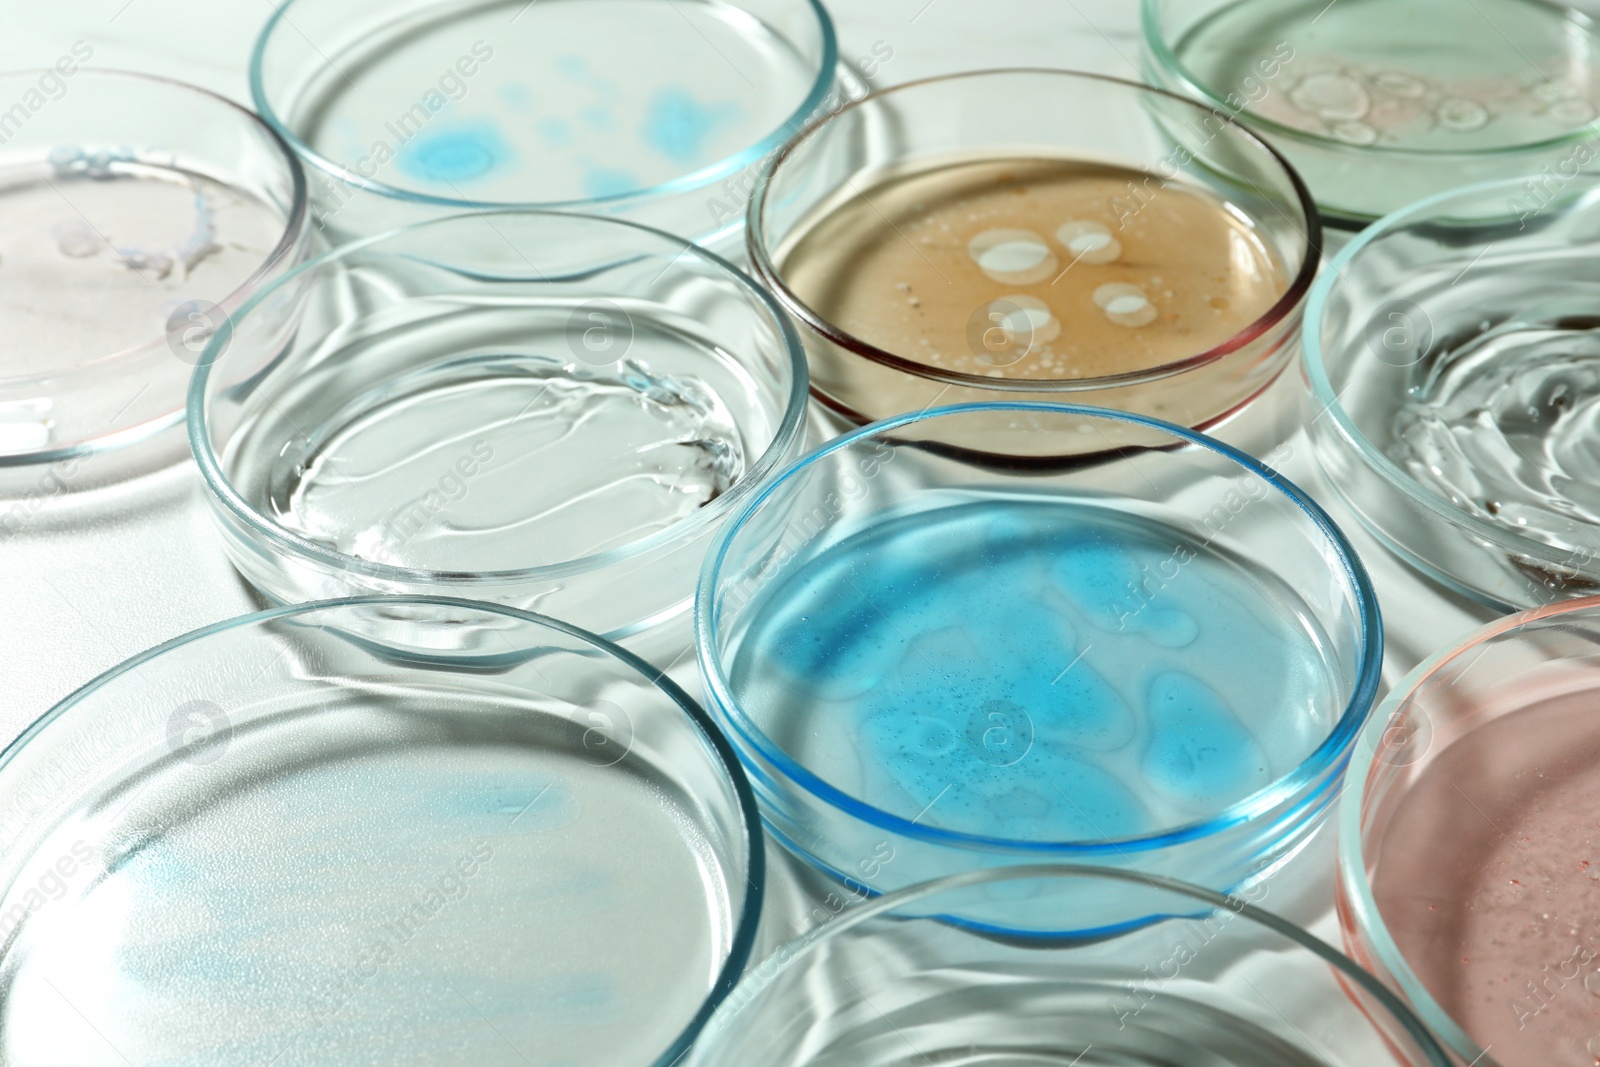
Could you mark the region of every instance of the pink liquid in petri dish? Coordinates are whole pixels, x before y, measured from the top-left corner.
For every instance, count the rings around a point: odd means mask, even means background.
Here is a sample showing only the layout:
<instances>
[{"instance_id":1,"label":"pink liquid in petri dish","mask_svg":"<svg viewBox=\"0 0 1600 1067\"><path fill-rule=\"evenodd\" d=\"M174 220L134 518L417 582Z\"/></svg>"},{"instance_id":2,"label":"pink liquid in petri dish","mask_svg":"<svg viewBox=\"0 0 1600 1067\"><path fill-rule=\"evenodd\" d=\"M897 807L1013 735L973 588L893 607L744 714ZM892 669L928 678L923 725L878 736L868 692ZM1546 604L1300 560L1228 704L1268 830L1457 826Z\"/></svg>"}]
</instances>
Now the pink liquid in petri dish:
<instances>
[{"instance_id":1,"label":"pink liquid in petri dish","mask_svg":"<svg viewBox=\"0 0 1600 1067\"><path fill-rule=\"evenodd\" d=\"M1476 725L1433 756L1398 801L1381 846L1372 883L1377 907L1404 958L1441 1007L1497 1062L1508 1067L1553 1067L1600 1064L1600 672L1590 668L1581 675L1565 670L1562 682L1531 694L1526 686L1492 695Z\"/></svg>"}]
</instances>

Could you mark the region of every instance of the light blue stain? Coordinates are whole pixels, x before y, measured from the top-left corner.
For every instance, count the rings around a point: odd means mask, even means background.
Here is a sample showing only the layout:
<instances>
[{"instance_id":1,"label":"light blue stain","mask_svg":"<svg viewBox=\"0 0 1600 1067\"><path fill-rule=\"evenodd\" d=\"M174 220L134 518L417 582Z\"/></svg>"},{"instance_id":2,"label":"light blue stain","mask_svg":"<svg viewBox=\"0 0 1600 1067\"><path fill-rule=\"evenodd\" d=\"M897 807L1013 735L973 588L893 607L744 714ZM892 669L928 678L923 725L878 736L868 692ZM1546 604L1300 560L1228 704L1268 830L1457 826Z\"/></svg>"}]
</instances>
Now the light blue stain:
<instances>
[{"instance_id":1,"label":"light blue stain","mask_svg":"<svg viewBox=\"0 0 1600 1067\"><path fill-rule=\"evenodd\" d=\"M568 53L556 58L554 64L557 71L571 81L582 84L590 80L591 74L587 59L580 54Z\"/></svg>"},{"instance_id":2,"label":"light blue stain","mask_svg":"<svg viewBox=\"0 0 1600 1067\"><path fill-rule=\"evenodd\" d=\"M582 185L588 197L597 198L624 194L636 191L642 187L639 179L631 171L589 164L585 166L582 176Z\"/></svg>"},{"instance_id":3,"label":"light blue stain","mask_svg":"<svg viewBox=\"0 0 1600 1067\"><path fill-rule=\"evenodd\" d=\"M617 123L615 114L608 106L593 104L580 108L579 117L582 122L592 130L601 133L608 133L615 130Z\"/></svg>"},{"instance_id":4,"label":"light blue stain","mask_svg":"<svg viewBox=\"0 0 1600 1067\"><path fill-rule=\"evenodd\" d=\"M1141 634L1160 647L1180 648L1192 643L1200 633L1195 618L1160 595L1167 585L1180 578L1183 556L1177 554L1177 545L1169 555L1137 560L1124 548L1098 536L1086 537L1060 553L1052 566L1052 578L1061 590L1079 604L1096 624L1112 632Z\"/></svg>"},{"instance_id":5,"label":"light blue stain","mask_svg":"<svg viewBox=\"0 0 1600 1067\"><path fill-rule=\"evenodd\" d=\"M1269 783L1265 756L1219 695L1192 676L1176 670L1153 677L1147 693L1151 736L1142 765L1150 785L1172 797L1190 803L1223 803Z\"/></svg>"},{"instance_id":6,"label":"light blue stain","mask_svg":"<svg viewBox=\"0 0 1600 1067\"><path fill-rule=\"evenodd\" d=\"M647 114L639 134L642 140L665 158L680 163L694 163L704 158L708 140L716 129L739 115L740 108L731 101L708 104L700 102L686 88L674 86L657 90L650 99Z\"/></svg>"},{"instance_id":7,"label":"light blue stain","mask_svg":"<svg viewBox=\"0 0 1600 1067\"><path fill-rule=\"evenodd\" d=\"M527 112L533 108L535 101L532 91L526 84L511 82L499 85L496 90L496 94L499 98L509 109L519 112Z\"/></svg>"},{"instance_id":8,"label":"light blue stain","mask_svg":"<svg viewBox=\"0 0 1600 1067\"><path fill-rule=\"evenodd\" d=\"M513 160L514 153L494 120L481 119L466 123L459 123L443 129L426 129L401 148L396 163L411 177L434 183L455 184L470 182L484 177Z\"/></svg>"},{"instance_id":9,"label":"light blue stain","mask_svg":"<svg viewBox=\"0 0 1600 1067\"><path fill-rule=\"evenodd\" d=\"M553 148L566 148L575 143L577 136L569 120L559 117L547 117L536 122L534 128L541 138Z\"/></svg>"}]
</instances>

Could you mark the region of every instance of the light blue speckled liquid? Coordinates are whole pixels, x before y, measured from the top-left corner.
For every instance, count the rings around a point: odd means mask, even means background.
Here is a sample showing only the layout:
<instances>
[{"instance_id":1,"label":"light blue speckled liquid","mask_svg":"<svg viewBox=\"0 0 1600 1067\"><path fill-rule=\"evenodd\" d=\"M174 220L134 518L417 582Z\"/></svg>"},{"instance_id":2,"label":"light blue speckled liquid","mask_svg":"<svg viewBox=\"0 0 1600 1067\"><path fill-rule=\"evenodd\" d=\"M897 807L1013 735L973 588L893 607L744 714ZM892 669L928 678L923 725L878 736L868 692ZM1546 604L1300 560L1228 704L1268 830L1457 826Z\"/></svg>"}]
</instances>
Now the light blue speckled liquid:
<instances>
[{"instance_id":1,"label":"light blue speckled liquid","mask_svg":"<svg viewBox=\"0 0 1600 1067\"><path fill-rule=\"evenodd\" d=\"M731 678L736 700L776 743L824 780L873 806L944 829L1027 840L1102 840L1161 832L1212 816L1291 771L1329 734L1340 710L1322 637L1299 596L1269 571L1166 524L1089 504L1026 497L974 495L967 500L874 525L796 567L765 599L738 641Z\"/></svg>"}]
</instances>

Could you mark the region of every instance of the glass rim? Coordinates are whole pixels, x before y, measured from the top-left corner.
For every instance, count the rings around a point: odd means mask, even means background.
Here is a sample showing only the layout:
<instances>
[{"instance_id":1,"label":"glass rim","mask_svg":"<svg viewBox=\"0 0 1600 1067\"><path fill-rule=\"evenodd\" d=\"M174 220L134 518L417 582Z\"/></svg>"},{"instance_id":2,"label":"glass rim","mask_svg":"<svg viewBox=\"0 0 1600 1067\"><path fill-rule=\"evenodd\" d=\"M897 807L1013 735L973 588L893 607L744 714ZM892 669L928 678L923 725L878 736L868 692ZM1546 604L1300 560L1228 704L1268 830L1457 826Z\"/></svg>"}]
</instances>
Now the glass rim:
<instances>
[{"instance_id":1,"label":"glass rim","mask_svg":"<svg viewBox=\"0 0 1600 1067\"><path fill-rule=\"evenodd\" d=\"M497 615L566 635L588 645L646 679L686 716L690 726L700 734L734 792L748 853L746 868L742 873L748 887L729 942L729 951L700 1007L669 1047L652 1063L652 1067L673 1067L689 1049L718 1007L732 991L753 955L766 888L765 839L753 790L734 749L707 712L663 670L601 636L556 618L503 605L435 595L370 595L305 602L253 612L199 627L134 655L103 672L68 694L26 727L12 742L0 749L0 782L16 757L52 725L93 694L138 671L144 664L221 634L302 616L351 608L391 608L400 604L471 610L482 614Z\"/></svg>"},{"instance_id":2,"label":"glass rim","mask_svg":"<svg viewBox=\"0 0 1600 1067\"><path fill-rule=\"evenodd\" d=\"M744 170L774 150L822 104L834 82L840 61L836 31L832 18L820 0L802 0L815 19L822 46L817 72L802 102L777 127L740 152L683 175L644 188L600 196L538 201L483 201L423 193L366 177L310 147L275 110L265 84L264 64L266 50L280 22L292 28L287 12L298 2L309 3L315 0L280 0L255 40L250 52L248 78L252 99L263 121L282 136L299 156L323 173L354 188L399 201L461 211L509 209L572 212L625 208L631 204L699 189ZM725 225L717 234L733 231Z\"/></svg>"},{"instance_id":3,"label":"glass rim","mask_svg":"<svg viewBox=\"0 0 1600 1067\"><path fill-rule=\"evenodd\" d=\"M1226 114L1170 91L1112 76L1061 68L1037 67L1005 67L977 69L921 78L874 90L811 122L770 158L755 180L746 212L746 252L754 275L776 295L787 311L825 339L850 354L910 376L956 386L1013 394L1070 394L1145 384L1180 375L1218 361L1260 339L1293 315L1303 304L1321 260L1322 223L1310 191L1289 162L1274 147ZM1271 159L1287 178L1304 217L1304 228L1289 223L1302 237L1302 263L1283 294L1264 314L1233 336L1207 350L1151 368L1083 378L995 378L932 367L875 345L827 321L791 289L771 255L771 245L762 216L774 178L793 153L826 125L856 109L905 92L972 79L1017 75L1038 75L1104 83L1143 96L1157 96L1222 119L1235 134ZM861 422L869 420L831 396L828 405Z\"/></svg>"},{"instance_id":4,"label":"glass rim","mask_svg":"<svg viewBox=\"0 0 1600 1067\"><path fill-rule=\"evenodd\" d=\"M759 495L720 529L702 567L694 604L695 647L709 706L756 754L809 795L853 819L908 838L946 846L1029 855L1121 855L1164 848L1211 837L1286 804L1309 799L1305 789L1326 772L1341 770L1374 705L1382 667L1383 638L1379 603L1369 577L1354 548L1324 510L1293 482L1244 452L1198 432L1146 416L1082 405L1014 401L944 406L882 420L833 439L768 480ZM806 767L768 737L734 697L721 654L716 601L723 565L736 537L777 491L834 453L869 438L887 438L901 427L944 417L1000 411L1027 412L1107 419L1161 432L1230 460L1274 489L1300 509L1338 557L1345 589L1355 599L1359 650L1349 695L1330 733L1289 772L1209 817L1142 835L1094 840L1037 840L941 829L890 812L849 794Z\"/></svg>"},{"instance_id":5,"label":"glass rim","mask_svg":"<svg viewBox=\"0 0 1600 1067\"><path fill-rule=\"evenodd\" d=\"M249 127L265 135L286 167L291 186L284 227L275 245L245 279L215 304L225 312L242 306L260 288L264 279L290 257L307 233L310 214L308 183L302 163L287 141L255 112L209 89L162 75L124 69L81 67L72 80L88 75L91 80L117 83L126 80L148 83L221 107ZM95 433L73 444L25 452L0 454L0 468L54 463L138 444L183 421L184 405L180 402L170 411L130 426ZM0 374L0 388L33 383L102 380L133 359L156 354L169 342L169 334L162 334L61 370L19 375ZM0 81L37 78L56 71L54 67L0 71Z\"/></svg>"},{"instance_id":6,"label":"glass rim","mask_svg":"<svg viewBox=\"0 0 1600 1067\"><path fill-rule=\"evenodd\" d=\"M1292 126L1249 112L1242 112L1249 116L1249 121L1275 137L1313 147L1360 157L1370 155L1396 160L1406 159L1431 162L1474 161L1531 154L1590 141L1600 134L1600 117L1564 134L1523 143L1473 150L1422 149L1380 145L1356 145ZM1190 94L1212 106L1227 108L1228 104L1194 76L1173 51L1159 25L1161 0L1141 0L1141 27L1148 56L1164 70L1178 79ZM1593 32L1600 30L1594 19L1561 1L1543 4L1559 10L1568 21L1577 23Z\"/></svg>"},{"instance_id":7,"label":"glass rim","mask_svg":"<svg viewBox=\"0 0 1600 1067\"><path fill-rule=\"evenodd\" d=\"M1356 741L1347 773L1345 792L1339 801L1336 894L1336 912L1347 947L1369 951L1392 977L1414 1010L1457 1054L1482 1067L1499 1067L1500 1062L1461 1028L1424 985L1401 952L1379 910L1367 871L1364 825L1367 795L1373 786L1372 772L1378 760L1378 749L1396 719L1404 715L1419 690L1430 678L1480 647L1529 626L1573 614L1589 614L1600 620L1600 595L1561 601L1509 615L1477 628L1424 660L1398 681L1373 714Z\"/></svg>"},{"instance_id":8,"label":"glass rim","mask_svg":"<svg viewBox=\"0 0 1600 1067\"><path fill-rule=\"evenodd\" d=\"M1226 909L1314 954L1337 971L1336 981L1353 983L1374 999L1409 1036L1433 1067L1451 1067L1447 1053L1409 1005L1364 968L1333 945L1292 922L1240 898L1158 874L1089 865L1052 863L990 867L932 879L870 899L795 938L768 958L779 961L769 973L753 975L746 979L752 997L758 997L798 961L825 948L831 941L880 916L891 915L902 907L952 891L1004 882L1056 880L1107 881L1154 889L1174 896L1185 897L1216 910ZM753 1000L746 999L729 1014L719 1016L717 1023L726 1026ZM937 915L912 915L908 920L941 922ZM1155 916L1157 922L1189 918L1177 913Z\"/></svg>"},{"instance_id":9,"label":"glass rim","mask_svg":"<svg viewBox=\"0 0 1600 1067\"><path fill-rule=\"evenodd\" d=\"M190 378L186 419L190 448L209 494L250 530L278 548L338 570L396 583L474 585L555 580L591 573L691 537L725 517L771 473L803 431L810 378L800 337L775 301L745 273L719 255L684 238L624 218L507 208L453 215L418 222L340 246L289 271L246 302L235 316L226 316L206 344ZM792 376L787 400L768 445L731 488L684 518L653 533L603 551L533 567L476 571L461 571L405 567L365 559L329 548L288 530L245 501L223 471L207 426L209 403L207 391L212 366L230 344L237 320L242 322L268 297L329 265L422 230L459 224L471 219L490 220L507 217L575 221L583 225L627 228L678 249L668 268L686 255L700 258L743 293L754 298L756 307L773 322ZM627 630L612 633L613 638L627 636Z\"/></svg>"},{"instance_id":10,"label":"glass rim","mask_svg":"<svg viewBox=\"0 0 1600 1067\"><path fill-rule=\"evenodd\" d=\"M1441 518L1501 548L1525 554L1535 560L1548 561L1560 551L1555 546L1520 535L1514 531L1458 509L1405 472L1359 428L1339 400L1343 390L1334 390L1327 368L1320 331L1334 287L1346 285L1345 271L1358 255L1380 239L1457 200L1466 201L1500 191L1520 191L1528 179L1512 178L1472 184L1444 191L1385 215L1356 235L1335 257L1312 287L1301 328L1301 358L1313 398L1321 412L1310 421L1331 416L1342 437L1353 447L1365 465L1410 500ZM1600 189L1600 175L1581 175L1576 180ZM1490 594L1473 591L1471 596L1477 600ZM1451 578L1449 582L1465 586L1463 579ZM1509 607L1496 599L1491 606ZM1436 565L1421 560L1430 569Z\"/></svg>"}]
</instances>

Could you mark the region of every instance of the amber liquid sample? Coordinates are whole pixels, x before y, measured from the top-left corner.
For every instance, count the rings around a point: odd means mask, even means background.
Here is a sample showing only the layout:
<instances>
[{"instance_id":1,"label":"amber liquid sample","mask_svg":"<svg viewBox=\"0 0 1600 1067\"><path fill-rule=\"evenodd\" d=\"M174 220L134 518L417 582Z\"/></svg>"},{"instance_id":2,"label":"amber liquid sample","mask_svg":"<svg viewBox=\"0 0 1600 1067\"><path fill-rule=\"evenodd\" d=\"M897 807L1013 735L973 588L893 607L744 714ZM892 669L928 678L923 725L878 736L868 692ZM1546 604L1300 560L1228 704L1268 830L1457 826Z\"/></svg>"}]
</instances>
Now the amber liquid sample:
<instances>
[{"instance_id":1,"label":"amber liquid sample","mask_svg":"<svg viewBox=\"0 0 1600 1067\"><path fill-rule=\"evenodd\" d=\"M1030 380L1096 378L1142 371L1185 360L1222 345L1264 316L1287 290L1285 269L1243 215L1204 189L1160 179L1142 170L1069 159L990 157L919 166L855 188L825 208L777 257L791 290L824 320L863 342L932 368L972 375Z\"/></svg>"}]
</instances>

